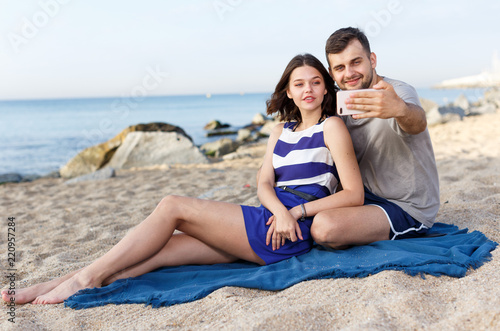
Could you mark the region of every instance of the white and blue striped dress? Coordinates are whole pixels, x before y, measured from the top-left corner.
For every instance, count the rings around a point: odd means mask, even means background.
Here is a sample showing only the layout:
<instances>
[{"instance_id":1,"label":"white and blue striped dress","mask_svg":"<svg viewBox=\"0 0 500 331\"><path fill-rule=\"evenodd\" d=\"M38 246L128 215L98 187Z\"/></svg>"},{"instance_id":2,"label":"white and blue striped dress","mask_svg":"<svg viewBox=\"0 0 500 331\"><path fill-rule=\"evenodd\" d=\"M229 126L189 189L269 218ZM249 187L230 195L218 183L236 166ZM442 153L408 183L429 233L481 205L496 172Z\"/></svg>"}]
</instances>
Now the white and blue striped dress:
<instances>
[{"instance_id":1,"label":"white and blue striped dress","mask_svg":"<svg viewBox=\"0 0 500 331\"><path fill-rule=\"evenodd\" d=\"M307 201L297 195L283 190L278 186L286 186L299 191L313 195L319 198L324 197L335 192L338 184L338 178L337 171L330 152L325 144L323 130L325 120L305 130L297 132L293 131L294 122L286 123L274 149L273 162L277 186L275 190L280 201L289 209ZM299 239L295 243L287 240L284 246L275 251L272 250L272 245L267 246L265 242L268 228L265 224L273 214L262 206L258 207L242 206L246 229L249 242L254 252L268 264L277 262L288 258L306 253L311 249L313 242L309 230L312 223L312 218L308 218L303 222L299 222L304 240Z\"/></svg>"},{"instance_id":2,"label":"white and blue striped dress","mask_svg":"<svg viewBox=\"0 0 500 331\"><path fill-rule=\"evenodd\" d=\"M296 132L293 129L295 123L286 123L277 143L274 150L273 159L273 166L275 170L276 186L290 186L317 185L325 189L325 192L330 194L334 193L338 185L337 172L330 152L326 146L324 140L323 129L325 120L305 130Z\"/></svg>"}]
</instances>

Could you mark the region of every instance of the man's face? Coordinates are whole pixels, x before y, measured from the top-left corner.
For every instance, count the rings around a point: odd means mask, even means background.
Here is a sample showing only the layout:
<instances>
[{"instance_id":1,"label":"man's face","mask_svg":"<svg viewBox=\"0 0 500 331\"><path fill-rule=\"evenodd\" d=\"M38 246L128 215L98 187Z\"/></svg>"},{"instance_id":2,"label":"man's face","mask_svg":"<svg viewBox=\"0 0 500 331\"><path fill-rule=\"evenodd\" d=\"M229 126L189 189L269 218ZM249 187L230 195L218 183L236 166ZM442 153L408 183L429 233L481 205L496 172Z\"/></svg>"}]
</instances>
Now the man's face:
<instances>
[{"instance_id":1,"label":"man's face","mask_svg":"<svg viewBox=\"0 0 500 331\"><path fill-rule=\"evenodd\" d=\"M330 68L329 67L330 74L337 84L342 90L349 90L370 88L375 83L374 78L376 63L376 57L374 53L371 53L369 57L361 44L357 39L353 39L341 53L335 54L329 54L328 57Z\"/></svg>"}]
</instances>

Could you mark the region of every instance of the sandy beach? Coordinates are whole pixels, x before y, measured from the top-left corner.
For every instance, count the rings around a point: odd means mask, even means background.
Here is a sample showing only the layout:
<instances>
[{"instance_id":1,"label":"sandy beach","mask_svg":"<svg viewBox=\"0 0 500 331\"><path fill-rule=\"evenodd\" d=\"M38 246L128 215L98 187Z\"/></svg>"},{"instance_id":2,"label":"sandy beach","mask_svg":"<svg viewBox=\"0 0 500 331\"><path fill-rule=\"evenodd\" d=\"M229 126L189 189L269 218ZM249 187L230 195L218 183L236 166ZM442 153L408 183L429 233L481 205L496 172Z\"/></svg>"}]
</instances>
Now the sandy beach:
<instances>
[{"instance_id":1,"label":"sandy beach","mask_svg":"<svg viewBox=\"0 0 500 331\"><path fill-rule=\"evenodd\" d=\"M411 276L399 271L385 271L365 278L316 280L303 282L285 290L276 292L232 287L223 288L198 301L156 309L142 305L114 305L82 310L66 309L63 304L42 306L28 304L15 307L15 324L8 321L8 306L2 305L0 329L49 330L101 329L153 330L160 329L196 330L202 329L217 330L326 330L330 329L357 330L500 330L500 248L492 252L493 259L476 270L470 270L464 278ZM265 150L265 145L249 145L240 151L244 158L202 165L178 166L149 169L119 170L116 177L108 180L68 184L62 179L42 179L28 183L0 185L0 213L5 224L8 217L16 217L16 287L21 288L54 278L85 266L111 248L131 228L146 217L165 194L175 194L227 201L240 204L259 205L256 195L255 175ZM500 140L499 135L500 117L498 113L469 117L461 121L430 127L440 177L441 207L436 221L483 232L491 240L500 242ZM7 230L4 224L0 242L0 255L4 274L7 264Z\"/></svg>"}]
</instances>

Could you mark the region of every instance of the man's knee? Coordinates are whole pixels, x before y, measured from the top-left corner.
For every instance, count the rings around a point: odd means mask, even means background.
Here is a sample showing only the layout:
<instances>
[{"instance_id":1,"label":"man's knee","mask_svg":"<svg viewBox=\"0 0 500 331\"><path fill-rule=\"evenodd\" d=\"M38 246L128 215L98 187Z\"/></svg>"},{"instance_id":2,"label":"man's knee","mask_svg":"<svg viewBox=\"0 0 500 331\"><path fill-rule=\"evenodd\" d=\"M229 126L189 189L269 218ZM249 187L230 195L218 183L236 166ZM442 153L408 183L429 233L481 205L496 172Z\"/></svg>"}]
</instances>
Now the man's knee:
<instances>
[{"instance_id":1,"label":"man's knee","mask_svg":"<svg viewBox=\"0 0 500 331\"><path fill-rule=\"evenodd\" d=\"M342 242L342 234L344 231L342 228L342 224L336 221L332 214L326 213L318 213L314 218L310 231L314 241L322 246L326 246L332 248L341 248L346 244Z\"/></svg>"}]
</instances>

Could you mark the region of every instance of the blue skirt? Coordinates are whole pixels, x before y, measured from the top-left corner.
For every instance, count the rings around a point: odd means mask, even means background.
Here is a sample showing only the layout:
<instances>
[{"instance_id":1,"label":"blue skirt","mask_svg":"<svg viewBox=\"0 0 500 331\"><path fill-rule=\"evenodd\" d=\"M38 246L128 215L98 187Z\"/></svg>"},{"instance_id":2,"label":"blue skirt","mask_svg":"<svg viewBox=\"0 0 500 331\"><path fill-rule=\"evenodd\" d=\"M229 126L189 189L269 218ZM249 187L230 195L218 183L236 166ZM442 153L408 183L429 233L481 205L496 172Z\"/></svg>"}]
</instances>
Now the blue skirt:
<instances>
[{"instance_id":1,"label":"blue skirt","mask_svg":"<svg viewBox=\"0 0 500 331\"><path fill-rule=\"evenodd\" d=\"M310 234L310 228L312 223L313 217L309 217L302 221L298 221L300 228L302 232L303 240L299 239L295 242L291 242L290 240L286 240L285 245L274 251L272 249L272 243L266 246L266 237L269 227L265 225L269 219L273 214L262 205L258 207L246 206L241 206L243 213L247 235L250 244L255 253L267 264L273 263L309 252L313 245L313 240ZM292 193L288 192L276 187L275 189L277 196L286 208L290 209L303 203L307 203L308 201ZM327 195L324 191L324 188L316 185L289 187L315 196L321 198Z\"/></svg>"}]
</instances>

